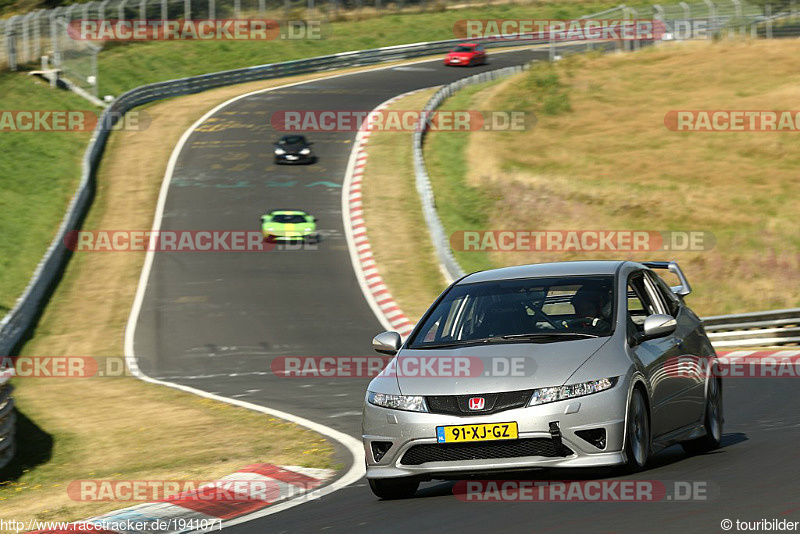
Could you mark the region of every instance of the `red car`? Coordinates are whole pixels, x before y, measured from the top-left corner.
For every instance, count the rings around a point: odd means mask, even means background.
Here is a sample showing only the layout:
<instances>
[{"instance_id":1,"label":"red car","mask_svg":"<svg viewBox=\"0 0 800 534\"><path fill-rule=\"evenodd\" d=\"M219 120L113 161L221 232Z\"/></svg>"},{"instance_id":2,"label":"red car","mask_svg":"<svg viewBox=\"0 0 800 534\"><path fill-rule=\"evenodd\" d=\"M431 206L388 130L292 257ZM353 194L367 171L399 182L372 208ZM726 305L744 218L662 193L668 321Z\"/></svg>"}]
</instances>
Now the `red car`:
<instances>
[{"instance_id":1,"label":"red car","mask_svg":"<svg viewBox=\"0 0 800 534\"><path fill-rule=\"evenodd\" d=\"M469 66L486 64L487 60L487 55L485 50L482 45L471 43L460 43L445 56L444 63L445 66Z\"/></svg>"}]
</instances>

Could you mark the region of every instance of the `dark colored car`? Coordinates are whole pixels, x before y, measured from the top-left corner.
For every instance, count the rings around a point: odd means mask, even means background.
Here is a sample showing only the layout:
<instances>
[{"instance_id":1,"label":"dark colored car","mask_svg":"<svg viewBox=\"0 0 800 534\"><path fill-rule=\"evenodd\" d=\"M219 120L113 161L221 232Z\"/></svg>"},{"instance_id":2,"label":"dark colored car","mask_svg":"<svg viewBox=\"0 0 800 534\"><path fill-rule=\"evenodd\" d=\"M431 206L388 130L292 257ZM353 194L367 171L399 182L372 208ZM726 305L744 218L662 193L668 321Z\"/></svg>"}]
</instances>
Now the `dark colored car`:
<instances>
[{"instance_id":1,"label":"dark colored car","mask_svg":"<svg viewBox=\"0 0 800 534\"><path fill-rule=\"evenodd\" d=\"M314 163L317 159L311 149L312 144L303 135L287 135L282 137L275 145L274 151L275 163Z\"/></svg>"}]
</instances>

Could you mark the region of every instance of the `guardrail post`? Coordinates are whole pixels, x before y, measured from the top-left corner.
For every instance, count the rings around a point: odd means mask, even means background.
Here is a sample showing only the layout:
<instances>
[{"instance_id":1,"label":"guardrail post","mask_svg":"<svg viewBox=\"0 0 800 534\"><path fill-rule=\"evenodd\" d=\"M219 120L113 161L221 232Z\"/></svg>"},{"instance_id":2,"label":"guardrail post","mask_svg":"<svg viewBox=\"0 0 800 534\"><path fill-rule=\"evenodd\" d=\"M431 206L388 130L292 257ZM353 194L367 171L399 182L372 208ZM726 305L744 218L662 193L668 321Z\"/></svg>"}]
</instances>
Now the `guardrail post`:
<instances>
[{"instance_id":1,"label":"guardrail post","mask_svg":"<svg viewBox=\"0 0 800 534\"><path fill-rule=\"evenodd\" d=\"M708 9L709 15L708 14L709 25L707 39L712 40L714 35L716 26L716 14L715 6L711 0L703 0Z\"/></svg>"}]
</instances>

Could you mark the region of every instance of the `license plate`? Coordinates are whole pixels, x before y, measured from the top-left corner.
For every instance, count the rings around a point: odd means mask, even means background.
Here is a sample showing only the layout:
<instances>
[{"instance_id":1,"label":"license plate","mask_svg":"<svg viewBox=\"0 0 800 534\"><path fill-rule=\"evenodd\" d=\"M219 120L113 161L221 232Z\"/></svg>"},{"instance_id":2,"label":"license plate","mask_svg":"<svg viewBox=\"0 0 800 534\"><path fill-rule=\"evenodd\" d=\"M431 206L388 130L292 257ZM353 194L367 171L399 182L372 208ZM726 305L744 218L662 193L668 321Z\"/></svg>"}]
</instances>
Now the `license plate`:
<instances>
[{"instance_id":1,"label":"license plate","mask_svg":"<svg viewBox=\"0 0 800 534\"><path fill-rule=\"evenodd\" d=\"M289 155L288 157L287 155L287 159L291 160L295 160L299 158L296 156Z\"/></svg>"},{"instance_id":2,"label":"license plate","mask_svg":"<svg viewBox=\"0 0 800 534\"><path fill-rule=\"evenodd\" d=\"M470 442L518 439L518 428L516 422L464 425L437 427L437 442L442 443Z\"/></svg>"}]
</instances>

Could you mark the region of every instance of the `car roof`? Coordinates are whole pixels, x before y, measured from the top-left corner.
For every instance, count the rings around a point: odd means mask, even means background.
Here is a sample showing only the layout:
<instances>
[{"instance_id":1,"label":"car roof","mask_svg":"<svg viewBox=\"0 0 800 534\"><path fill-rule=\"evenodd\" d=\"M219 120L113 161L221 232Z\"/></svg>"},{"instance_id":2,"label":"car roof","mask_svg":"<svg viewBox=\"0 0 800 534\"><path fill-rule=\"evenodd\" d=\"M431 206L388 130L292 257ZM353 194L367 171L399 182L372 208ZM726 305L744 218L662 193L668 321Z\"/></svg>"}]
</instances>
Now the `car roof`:
<instances>
[{"instance_id":1,"label":"car roof","mask_svg":"<svg viewBox=\"0 0 800 534\"><path fill-rule=\"evenodd\" d=\"M269 211L269 215L302 215L304 216L309 214L304 211L300 210L280 209Z\"/></svg>"},{"instance_id":2,"label":"car roof","mask_svg":"<svg viewBox=\"0 0 800 534\"><path fill-rule=\"evenodd\" d=\"M560 277L565 276L614 275L627 261L568 261L559 262L532 264L482 271L468 275L460 280L458 284L465 284L478 282L526 278Z\"/></svg>"}]
</instances>

